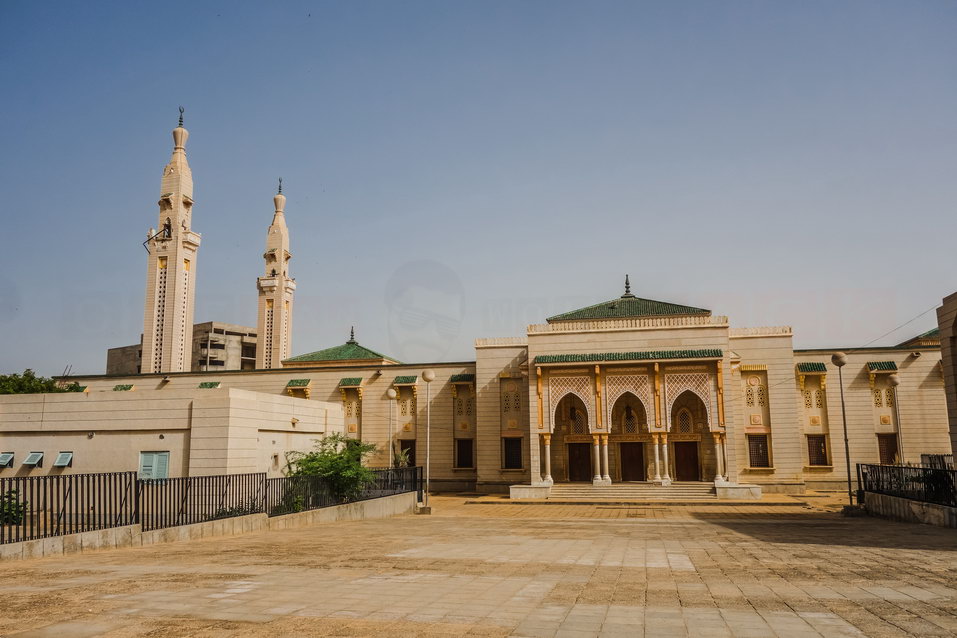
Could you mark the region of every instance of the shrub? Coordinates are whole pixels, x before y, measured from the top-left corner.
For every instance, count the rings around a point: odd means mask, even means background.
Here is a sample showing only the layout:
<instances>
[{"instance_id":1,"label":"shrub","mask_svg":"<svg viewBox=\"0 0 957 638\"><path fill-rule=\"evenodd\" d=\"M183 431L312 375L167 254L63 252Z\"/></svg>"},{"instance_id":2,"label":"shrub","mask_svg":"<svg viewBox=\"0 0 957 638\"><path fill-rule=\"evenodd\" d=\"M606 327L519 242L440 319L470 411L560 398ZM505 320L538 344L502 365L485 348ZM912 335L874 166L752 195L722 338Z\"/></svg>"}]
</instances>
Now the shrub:
<instances>
[{"instance_id":1,"label":"shrub","mask_svg":"<svg viewBox=\"0 0 957 638\"><path fill-rule=\"evenodd\" d=\"M354 439L350 439L339 433L334 433L316 441L315 449L310 452L291 452L287 454L287 462L286 475L291 476L315 476L323 478L333 498L341 502L356 500L361 496L362 492L374 482L376 473L362 465L362 460L376 450L376 445Z\"/></svg>"},{"instance_id":2,"label":"shrub","mask_svg":"<svg viewBox=\"0 0 957 638\"><path fill-rule=\"evenodd\" d=\"M0 524L7 525L16 525L22 523L26 513L28 504L26 501L20 502L18 496L18 490L10 489L2 496L0 496Z\"/></svg>"}]
</instances>

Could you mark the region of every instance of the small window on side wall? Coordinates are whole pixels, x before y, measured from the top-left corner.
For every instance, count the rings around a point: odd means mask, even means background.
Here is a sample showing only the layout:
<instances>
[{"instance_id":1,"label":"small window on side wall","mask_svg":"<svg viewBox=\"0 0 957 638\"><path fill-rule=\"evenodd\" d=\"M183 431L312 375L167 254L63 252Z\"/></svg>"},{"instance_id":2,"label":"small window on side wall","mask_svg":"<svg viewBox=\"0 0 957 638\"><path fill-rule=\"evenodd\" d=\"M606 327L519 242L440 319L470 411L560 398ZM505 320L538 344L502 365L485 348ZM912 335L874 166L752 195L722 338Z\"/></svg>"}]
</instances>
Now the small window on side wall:
<instances>
[{"instance_id":1,"label":"small window on side wall","mask_svg":"<svg viewBox=\"0 0 957 638\"><path fill-rule=\"evenodd\" d=\"M455 440L455 468L468 469L474 468L473 452L474 448L474 443L473 439L460 438Z\"/></svg>"},{"instance_id":2,"label":"small window on side wall","mask_svg":"<svg viewBox=\"0 0 957 638\"><path fill-rule=\"evenodd\" d=\"M145 480L156 479L164 479L168 478L169 457L170 455L169 451L161 451L157 452L141 452L138 477Z\"/></svg>"},{"instance_id":3,"label":"small window on side wall","mask_svg":"<svg viewBox=\"0 0 957 638\"><path fill-rule=\"evenodd\" d=\"M503 469L523 469L522 456L522 437L503 437Z\"/></svg>"},{"instance_id":4,"label":"small window on side wall","mask_svg":"<svg viewBox=\"0 0 957 638\"><path fill-rule=\"evenodd\" d=\"M825 435L807 435L808 459L809 466L825 466L829 465L828 460L826 439Z\"/></svg>"},{"instance_id":5,"label":"small window on side wall","mask_svg":"<svg viewBox=\"0 0 957 638\"><path fill-rule=\"evenodd\" d=\"M753 468L771 468L770 455L767 435L748 435L749 466Z\"/></svg>"}]
</instances>

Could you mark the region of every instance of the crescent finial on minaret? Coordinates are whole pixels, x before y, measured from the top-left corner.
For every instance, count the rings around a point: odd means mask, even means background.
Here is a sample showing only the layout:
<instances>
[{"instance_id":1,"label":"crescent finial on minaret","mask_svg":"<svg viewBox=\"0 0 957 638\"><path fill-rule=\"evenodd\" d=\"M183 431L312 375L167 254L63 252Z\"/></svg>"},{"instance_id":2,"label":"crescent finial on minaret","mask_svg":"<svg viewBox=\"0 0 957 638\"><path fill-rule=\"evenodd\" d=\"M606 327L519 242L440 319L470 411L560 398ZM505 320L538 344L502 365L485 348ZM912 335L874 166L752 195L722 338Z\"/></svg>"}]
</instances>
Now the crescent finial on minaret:
<instances>
[{"instance_id":1,"label":"crescent finial on minaret","mask_svg":"<svg viewBox=\"0 0 957 638\"><path fill-rule=\"evenodd\" d=\"M278 180L278 194L282 194L282 177L279 177Z\"/></svg>"},{"instance_id":2,"label":"crescent finial on minaret","mask_svg":"<svg viewBox=\"0 0 957 638\"><path fill-rule=\"evenodd\" d=\"M354 326L350 326L350 338L348 342L349 343L355 343L355 335Z\"/></svg>"},{"instance_id":3,"label":"crescent finial on minaret","mask_svg":"<svg viewBox=\"0 0 957 638\"><path fill-rule=\"evenodd\" d=\"M625 279L625 291L621 298L628 298L635 296L631 293L629 276L630 275L626 274Z\"/></svg>"},{"instance_id":4,"label":"crescent finial on minaret","mask_svg":"<svg viewBox=\"0 0 957 638\"><path fill-rule=\"evenodd\" d=\"M184 121L184 112L185 110L183 106L179 106L179 127L183 127Z\"/></svg>"}]
</instances>

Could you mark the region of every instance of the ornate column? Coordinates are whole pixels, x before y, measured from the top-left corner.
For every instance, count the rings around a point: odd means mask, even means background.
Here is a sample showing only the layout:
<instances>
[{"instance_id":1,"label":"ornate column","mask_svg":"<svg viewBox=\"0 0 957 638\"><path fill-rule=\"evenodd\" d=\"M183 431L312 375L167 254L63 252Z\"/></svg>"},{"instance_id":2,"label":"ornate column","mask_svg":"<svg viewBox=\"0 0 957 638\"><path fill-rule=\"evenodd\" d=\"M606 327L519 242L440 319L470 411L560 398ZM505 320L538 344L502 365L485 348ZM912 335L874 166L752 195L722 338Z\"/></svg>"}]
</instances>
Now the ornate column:
<instances>
[{"instance_id":1,"label":"ornate column","mask_svg":"<svg viewBox=\"0 0 957 638\"><path fill-rule=\"evenodd\" d=\"M553 485L553 479L551 475L551 462L550 443L551 433L545 433L541 435L544 443L545 467L545 473L544 482L548 485Z\"/></svg>"},{"instance_id":2,"label":"ornate column","mask_svg":"<svg viewBox=\"0 0 957 638\"><path fill-rule=\"evenodd\" d=\"M660 463L659 434L652 434L653 443L654 449L654 465L655 469L654 480L656 482L660 482L661 480Z\"/></svg>"},{"instance_id":3,"label":"ornate column","mask_svg":"<svg viewBox=\"0 0 957 638\"><path fill-rule=\"evenodd\" d=\"M605 484L611 485L611 480L609 467L608 444L608 435L601 435L603 469L604 467L602 478Z\"/></svg>"},{"instance_id":4,"label":"ornate column","mask_svg":"<svg viewBox=\"0 0 957 638\"><path fill-rule=\"evenodd\" d=\"M662 485L670 485L672 481L670 476L668 447L667 434L664 433L660 435L662 443L663 462L664 466L662 476Z\"/></svg>"},{"instance_id":5,"label":"ornate column","mask_svg":"<svg viewBox=\"0 0 957 638\"><path fill-rule=\"evenodd\" d=\"M716 459L716 475L714 479L715 482L719 482L723 480L723 465L721 443L721 434L718 432L712 432Z\"/></svg>"},{"instance_id":6,"label":"ornate column","mask_svg":"<svg viewBox=\"0 0 957 638\"><path fill-rule=\"evenodd\" d=\"M593 434L593 460L594 468L593 485L600 485L602 480L601 472L599 443L600 437L598 434Z\"/></svg>"},{"instance_id":7,"label":"ornate column","mask_svg":"<svg viewBox=\"0 0 957 638\"><path fill-rule=\"evenodd\" d=\"M720 451L721 455L722 471L722 476L723 480L727 482L729 480L728 475L729 475L727 463L726 446L726 433L721 433L721 447Z\"/></svg>"}]
</instances>

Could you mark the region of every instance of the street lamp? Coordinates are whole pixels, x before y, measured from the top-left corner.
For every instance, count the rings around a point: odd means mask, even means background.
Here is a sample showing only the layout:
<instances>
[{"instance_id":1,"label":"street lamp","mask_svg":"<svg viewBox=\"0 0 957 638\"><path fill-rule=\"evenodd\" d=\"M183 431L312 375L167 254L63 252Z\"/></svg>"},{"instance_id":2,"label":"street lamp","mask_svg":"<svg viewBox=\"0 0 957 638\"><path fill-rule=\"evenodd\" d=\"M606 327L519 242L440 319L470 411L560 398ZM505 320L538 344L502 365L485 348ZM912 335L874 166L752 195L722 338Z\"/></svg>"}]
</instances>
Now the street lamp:
<instances>
[{"instance_id":1,"label":"street lamp","mask_svg":"<svg viewBox=\"0 0 957 638\"><path fill-rule=\"evenodd\" d=\"M854 504L851 483L851 472L849 446L847 425L845 401L843 387L842 368L847 364L847 357L845 353L841 352L835 352L831 358L832 364L838 368L843 427L847 477L847 484L849 504L852 508Z\"/></svg>"},{"instance_id":2,"label":"street lamp","mask_svg":"<svg viewBox=\"0 0 957 638\"><path fill-rule=\"evenodd\" d=\"M394 407L397 391L391 387L387 389L386 394L389 400L389 434L388 438L389 444L389 467L394 468L395 454L393 433Z\"/></svg>"},{"instance_id":3,"label":"street lamp","mask_svg":"<svg viewBox=\"0 0 957 638\"><path fill-rule=\"evenodd\" d=\"M426 382L427 390L426 419L426 450L425 473L425 487L424 504L426 508L429 508L430 470L430 419L431 397L431 383L435 378L434 370L428 369L422 372L422 379Z\"/></svg>"},{"instance_id":4,"label":"street lamp","mask_svg":"<svg viewBox=\"0 0 957 638\"><path fill-rule=\"evenodd\" d=\"M893 389L893 394L895 413L897 425L898 453L898 460L902 466L904 463L904 457L902 445L902 426L900 416L899 396L897 388L900 383L899 376L895 373L888 376L888 386Z\"/></svg>"}]
</instances>

